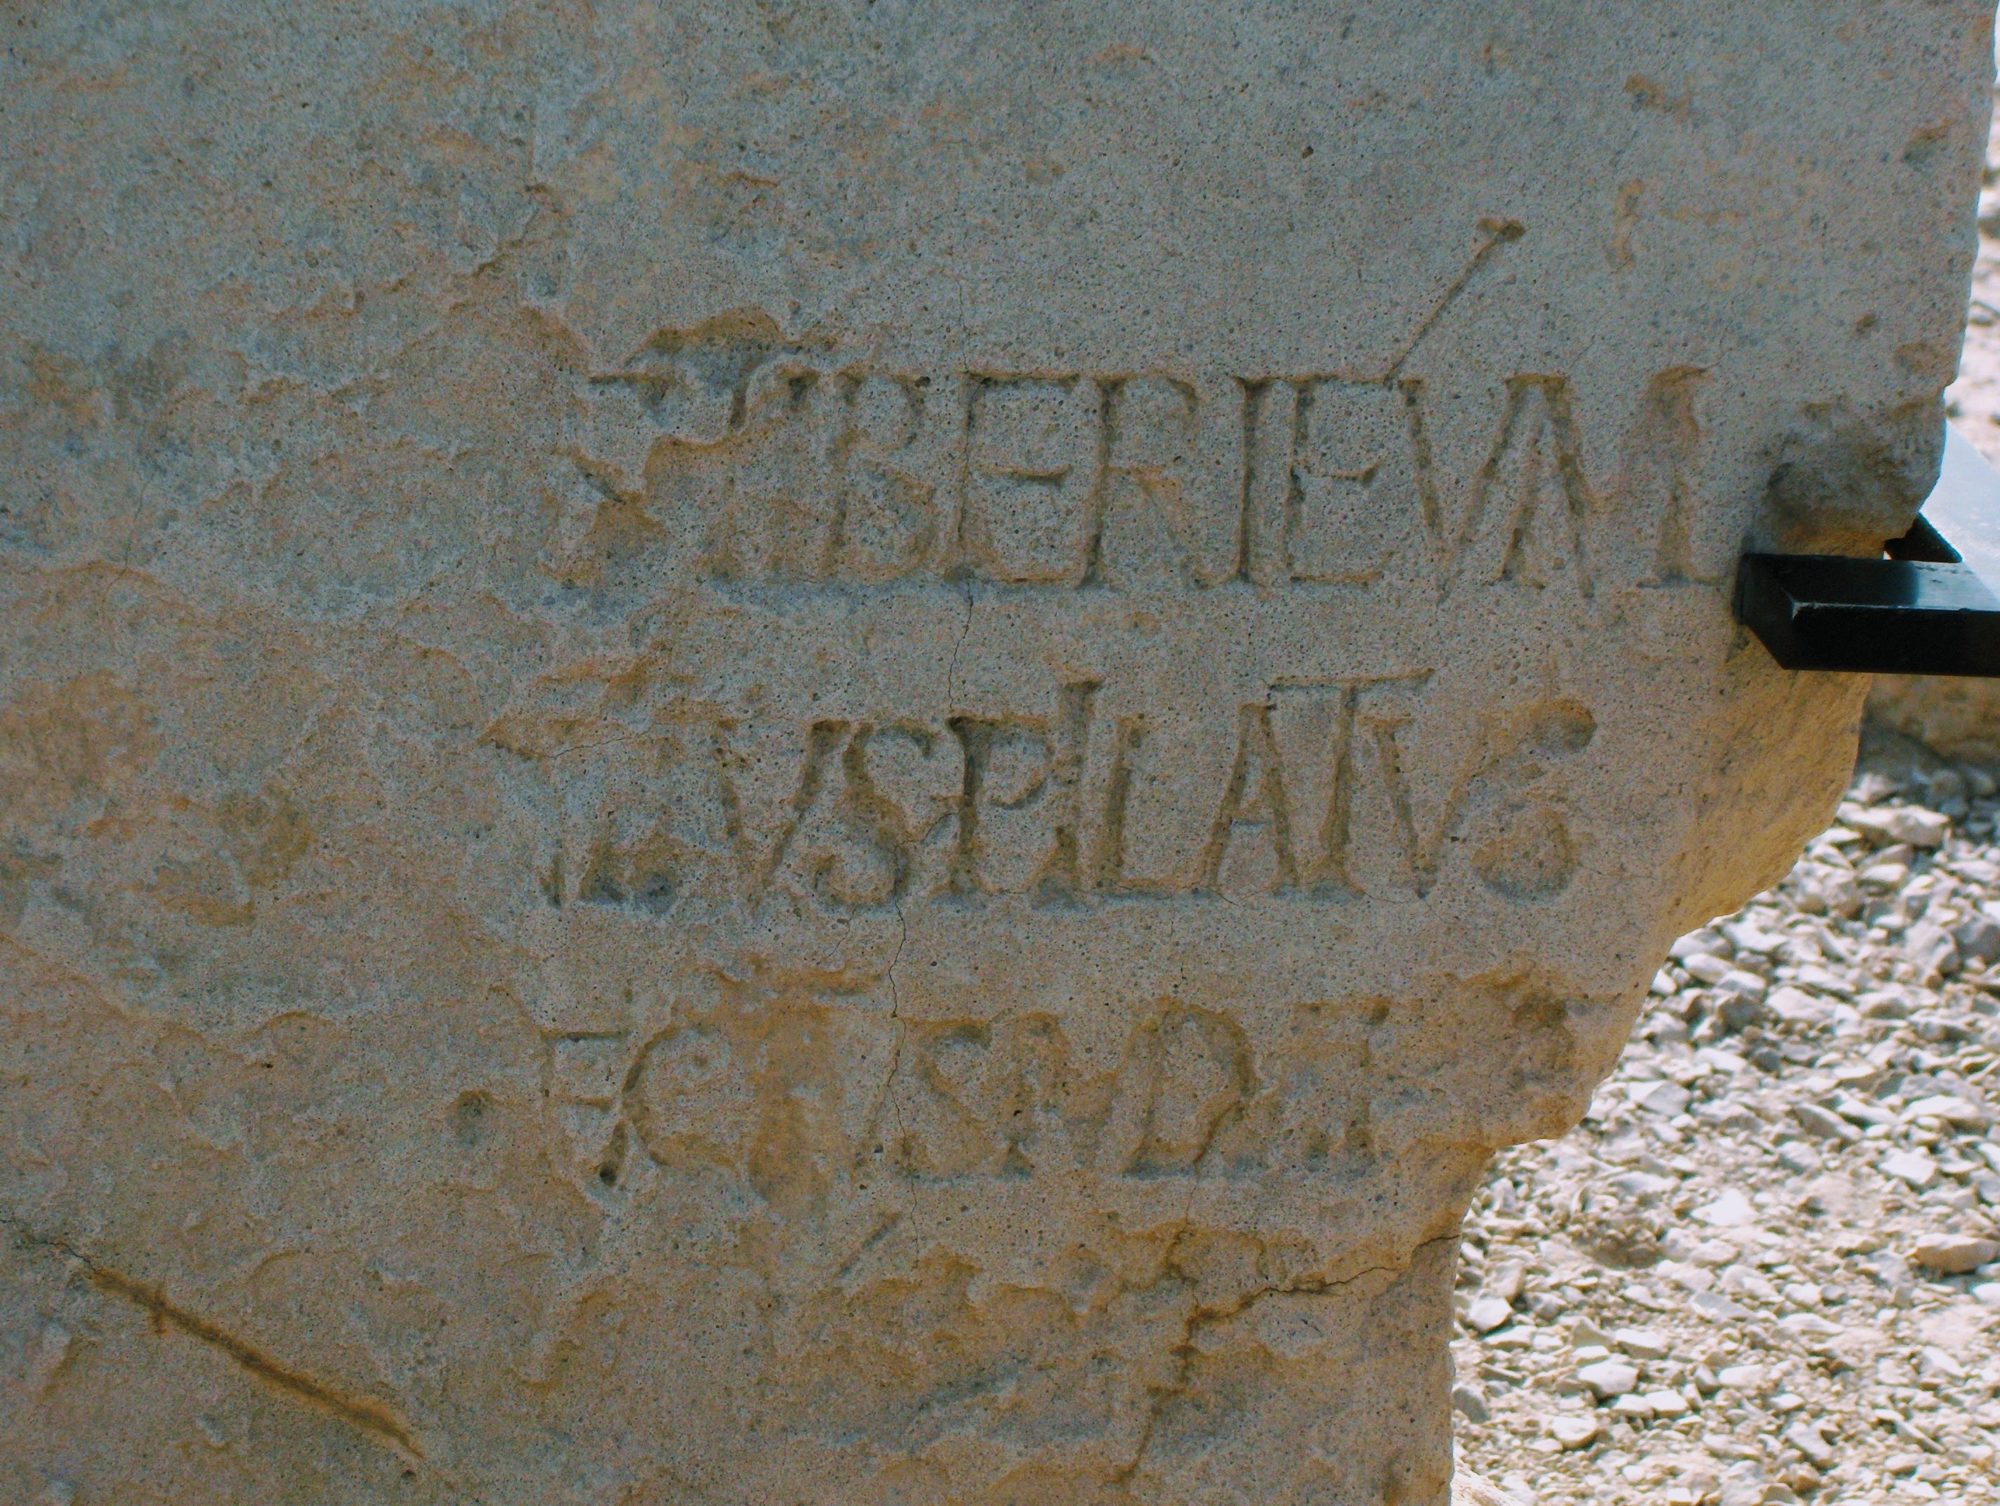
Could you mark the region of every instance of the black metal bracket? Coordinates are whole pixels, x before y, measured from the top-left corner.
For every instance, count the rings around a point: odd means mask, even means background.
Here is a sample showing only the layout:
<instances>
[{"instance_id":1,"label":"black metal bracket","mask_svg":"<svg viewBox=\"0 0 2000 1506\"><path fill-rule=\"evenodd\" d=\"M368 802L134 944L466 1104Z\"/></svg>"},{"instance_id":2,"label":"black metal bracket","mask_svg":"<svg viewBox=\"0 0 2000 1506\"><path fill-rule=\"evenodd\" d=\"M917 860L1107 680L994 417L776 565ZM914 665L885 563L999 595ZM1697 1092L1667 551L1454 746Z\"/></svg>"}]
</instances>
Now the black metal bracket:
<instances>
[{"instance_id":1,"label":"black metal bracket","mask_svg":"<svg viewBox=\"0 0 2000 1506\"><path fill-rule=\"evenodd\" d=\"M1949 427L1941 476L1909 533L1885 546L1885 558L1747 553L1739 564L1735 613L1785 669L2000 678L2000 476L1962 435Z\"/></svg>"}]
</instances>

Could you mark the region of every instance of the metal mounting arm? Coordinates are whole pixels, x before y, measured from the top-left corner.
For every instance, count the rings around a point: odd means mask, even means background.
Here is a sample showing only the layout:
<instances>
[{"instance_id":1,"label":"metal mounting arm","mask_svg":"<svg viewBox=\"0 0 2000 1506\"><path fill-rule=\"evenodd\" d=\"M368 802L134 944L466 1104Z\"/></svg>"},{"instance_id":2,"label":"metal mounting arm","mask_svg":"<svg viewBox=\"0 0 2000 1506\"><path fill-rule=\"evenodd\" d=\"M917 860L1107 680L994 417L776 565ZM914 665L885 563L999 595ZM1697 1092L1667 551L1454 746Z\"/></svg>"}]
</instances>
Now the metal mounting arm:
<instances>
[{"instance_id":1,"label":"metal mounting arm","mask_svg":"<svg viewBox=\"0 0 2000 1506\"><path fill-rule=\"evenodd\" d=\"M1949 428L1940 478L1909 533L1885 546L1886 558L1751 553L1743 557L1737 578L1736 615L1786 669L2000 678L2000 476L1957 430Z\"/></svg>"}]
</instances>

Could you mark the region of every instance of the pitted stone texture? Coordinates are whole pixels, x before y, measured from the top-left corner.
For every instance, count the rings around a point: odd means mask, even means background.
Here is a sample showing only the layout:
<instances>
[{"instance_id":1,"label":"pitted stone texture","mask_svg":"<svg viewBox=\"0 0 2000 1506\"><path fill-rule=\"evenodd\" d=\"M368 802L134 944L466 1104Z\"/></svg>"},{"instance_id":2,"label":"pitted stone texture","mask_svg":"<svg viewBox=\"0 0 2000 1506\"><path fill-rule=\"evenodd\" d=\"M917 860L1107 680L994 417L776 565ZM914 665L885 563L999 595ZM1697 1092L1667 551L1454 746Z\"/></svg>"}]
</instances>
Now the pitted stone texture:
<instances>
[{"instance_id":1,"label":"pitted stone texture","mask_svg":"<svg viewBox=\"0 0 2000 1506\"><path fill-rule=\"evenodd\" d=\"M1492 1148L1568 1125L1611 1060L1669 938L1774 880L1833 807L1852 749L1860 683L1784 675L1731 624L1727 582L1743 540L1833 549L1897 534L1929 483L1964 301L1991 16L1963 3L1543 6L1311 8L601 4L42 10L11 22L0 82L7 298L0 300L0 612L0 885L7 1472L50 1500L195 1502L1324 1502L1440 1506L1450 1496L1448 1294L1459 1211Z\"/></svg>"}]
</instances>

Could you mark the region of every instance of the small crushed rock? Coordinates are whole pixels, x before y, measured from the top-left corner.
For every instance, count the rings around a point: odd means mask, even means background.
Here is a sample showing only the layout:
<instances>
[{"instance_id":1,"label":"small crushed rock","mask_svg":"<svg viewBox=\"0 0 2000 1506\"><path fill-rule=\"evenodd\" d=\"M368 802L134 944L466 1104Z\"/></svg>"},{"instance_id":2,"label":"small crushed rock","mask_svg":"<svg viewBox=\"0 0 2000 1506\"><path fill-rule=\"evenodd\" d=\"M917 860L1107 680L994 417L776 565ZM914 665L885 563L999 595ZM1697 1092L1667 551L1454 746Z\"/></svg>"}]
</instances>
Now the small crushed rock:
<instances>
[{"instance_id":1,"label":"small crushed rock","mask_svg":"<svg viewBox=\"0 0 2000 1506\"><path fill-rule=\"evenodd\" d=\"M2000 797L1991 775L1876 744L1839 815L1778 889L1682 940L1658 976L1636 1037L1575 1133L1499 1156L1466 1224L1456 1343L1458 1446L1463 1463L1534 1506L1772 1506L1793 1502L1991 1502L2000 1498Z\"/></svg>"}]
</instances>

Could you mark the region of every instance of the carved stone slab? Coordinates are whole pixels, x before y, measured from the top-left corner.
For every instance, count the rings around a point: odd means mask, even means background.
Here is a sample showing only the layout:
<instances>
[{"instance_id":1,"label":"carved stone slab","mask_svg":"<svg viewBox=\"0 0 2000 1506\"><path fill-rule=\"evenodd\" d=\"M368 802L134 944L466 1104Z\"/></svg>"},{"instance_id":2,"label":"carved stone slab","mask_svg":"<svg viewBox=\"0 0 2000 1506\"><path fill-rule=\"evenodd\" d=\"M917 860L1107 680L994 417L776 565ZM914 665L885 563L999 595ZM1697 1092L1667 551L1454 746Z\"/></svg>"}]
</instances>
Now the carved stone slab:
<instances>
[{"instance_id":1,"label":"carved stone slab","mask_svg":"<svg viewBox=\"0 0 2000 1506\"><path fill-rule=\"evenodd\" d=\"M1933 473L1965 295L1993 40L1978 0L1356 7L851 3L120 7L95 2L23 11L0 69L0 1218L0 1463L31 1500L238 1503L1444 1503L1450 1494L1448 1307L1459 1212L1494 1147L1565 1128L1611 1061L1668 939L1773 880L1831 809L1851 754L1861 686L1785 675L1730 620L1730 570L1743 544L1851 550L1900 532Z\"/></svg>"}]
</instances>

